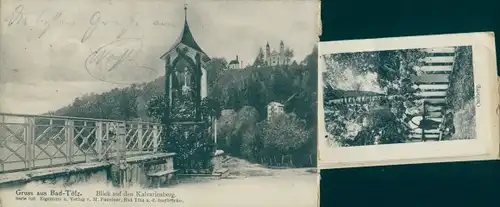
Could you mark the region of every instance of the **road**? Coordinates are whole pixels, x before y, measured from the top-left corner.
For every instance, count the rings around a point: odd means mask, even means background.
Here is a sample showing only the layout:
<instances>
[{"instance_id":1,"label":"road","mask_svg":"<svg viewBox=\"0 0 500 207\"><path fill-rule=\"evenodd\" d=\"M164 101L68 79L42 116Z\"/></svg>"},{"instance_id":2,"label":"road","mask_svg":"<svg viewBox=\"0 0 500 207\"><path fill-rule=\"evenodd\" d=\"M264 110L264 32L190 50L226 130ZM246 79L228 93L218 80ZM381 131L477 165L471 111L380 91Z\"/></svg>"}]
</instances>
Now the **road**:
<instances>
[{"instance_id":1,"label":"road","mask_svg":"<svg viewBox=\"0 0 500 207\"><path fill-rule=\"evenodd\" d=\"M169 188L175 191L185 192L191 196L195 195L198 199L195 201L186 202L187 206L194 206L206 204L202 206L235 206L276 207L280 206L295 207L317 207L318 177L311 169L269 169L256 164L252 164L244 160L238 159L232 159L232 161L224 164L231 172L228 179L214 180L201 180L190 182L184 182Z\"/></svg>"}]
</instances>

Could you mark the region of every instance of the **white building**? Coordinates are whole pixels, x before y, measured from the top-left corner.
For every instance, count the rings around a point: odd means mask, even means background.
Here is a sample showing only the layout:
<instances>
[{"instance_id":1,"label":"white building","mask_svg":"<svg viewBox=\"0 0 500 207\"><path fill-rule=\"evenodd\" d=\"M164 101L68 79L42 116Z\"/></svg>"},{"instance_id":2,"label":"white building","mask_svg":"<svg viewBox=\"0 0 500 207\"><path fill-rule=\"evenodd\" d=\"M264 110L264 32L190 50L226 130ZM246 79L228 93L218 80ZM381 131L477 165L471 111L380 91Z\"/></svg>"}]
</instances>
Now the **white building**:
<instances>
[{"instance_id":1,"label":"white building","mask_svg":"<svg viewBox=\"0 0 500 207\"><path fill-rule=\"evenodd\" d=\"M276 102L270 102L267 107L267 119L270 120L274 117L284 113L284 105L280 103Z\"/></svg>"},{"instance_id":2,"label":"white building","mask_svg":"<svg viewBox=\"0 0 500 207\"><path fill-rule=\"evenodd\" d=\"M236 58L236 59L230 61L228 65L228 69L239 69L243 68L241 66L241 62L238 57L237 55Z\"/></svg>"}]
</instances>

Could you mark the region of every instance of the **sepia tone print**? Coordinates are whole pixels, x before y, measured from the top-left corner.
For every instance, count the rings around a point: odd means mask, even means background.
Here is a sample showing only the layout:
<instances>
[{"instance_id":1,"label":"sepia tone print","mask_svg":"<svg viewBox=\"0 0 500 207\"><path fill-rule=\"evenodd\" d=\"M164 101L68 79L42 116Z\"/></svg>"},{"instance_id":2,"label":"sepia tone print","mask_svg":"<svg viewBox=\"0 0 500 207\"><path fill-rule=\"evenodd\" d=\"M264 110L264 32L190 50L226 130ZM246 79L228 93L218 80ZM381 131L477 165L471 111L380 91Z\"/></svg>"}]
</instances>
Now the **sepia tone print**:
<instances>
[{"instance_id":1,"label":"sepia tone print","mask_svg":"<svg viewBox=\"0 0 500 207\"><path fill-rule=\"evenodd\" d=\"M167 203L227 206L317 206L316 139L316 120L317 50L316 46L317 1L162 1L150 0L128 1L45 1L25 0L21 1L2 1L0 135L0 197L6 206L23 205L30 201L64 205L66 201L79 201L81 205L106 205L118 203L163 205ZM306 197L296 202L289 197ZM70 2L82 7L70 7Z\"/></svg>"},{"instance_id":2,"label":"sepia tone print","mask_svg":"<svg viewBox=\"0 0 500 207\"><path fill-rule=\"evenodd\" d=\"M448 47L348 53L325 55L326 71L324 75L324 100L325 122L328 135L327 139L332 142L332 146L354 146L437 141L469 139L475 139L475 114L474 87L472 59L472 46L460 46L458 47Z\"/></svg>"}]
</instances>

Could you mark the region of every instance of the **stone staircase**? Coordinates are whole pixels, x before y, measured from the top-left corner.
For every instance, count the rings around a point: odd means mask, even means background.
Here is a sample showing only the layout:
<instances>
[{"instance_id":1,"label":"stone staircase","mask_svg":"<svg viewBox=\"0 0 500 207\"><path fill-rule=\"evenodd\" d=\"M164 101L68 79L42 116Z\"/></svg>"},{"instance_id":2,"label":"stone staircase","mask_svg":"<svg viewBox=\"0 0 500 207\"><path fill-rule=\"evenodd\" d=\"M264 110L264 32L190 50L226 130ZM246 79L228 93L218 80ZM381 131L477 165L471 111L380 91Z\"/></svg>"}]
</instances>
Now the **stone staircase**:
<instances>
[{"instance_id":1,"label":"stone staircase","mask_svg":"<svg viewBox=\"0 0 500 207\"><path fill-rule=\"evenodd\" d=\"M422 59L423 65L413 68L421 73L419 75L412 77L412 80L415 84L415 89L419 89L419 92L415 94L423 103L423 115L413 117L413 120L418 119L426 119L434 121L440 124L444 121L446 96L449 85L449 77L453 70L455 54L455 48L451 47L447 48L423 49L429 55ZM424 130L419 128L413 129L410 138L411 142L434 141L438 141L442 139L442 130L438 127Z\"/></svg>"}]
</instances>

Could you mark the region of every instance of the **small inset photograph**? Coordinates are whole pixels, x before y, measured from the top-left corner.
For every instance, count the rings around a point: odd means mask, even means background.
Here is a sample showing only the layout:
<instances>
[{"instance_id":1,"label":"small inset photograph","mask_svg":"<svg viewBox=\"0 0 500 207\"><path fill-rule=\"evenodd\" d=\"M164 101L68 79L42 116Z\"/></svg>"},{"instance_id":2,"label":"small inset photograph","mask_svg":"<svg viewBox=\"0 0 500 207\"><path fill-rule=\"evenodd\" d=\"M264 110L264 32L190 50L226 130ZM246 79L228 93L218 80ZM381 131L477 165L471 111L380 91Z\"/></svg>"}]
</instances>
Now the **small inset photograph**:
<instances>
[{"instance_id":1,"label":"small inset photograph","mask_svg":"<svg viewBox=\"0 0 500 207\"><path fill-rule=\"evenodd\" d=\"M318 144L319 151L318 164L320 169L423 163L494 159L498 158L499 150L496 146L500 146L499 131L500 119L498 115L499 98L494 37L493 33L471 33L415 36L321 42L318 47Z\"/></svg>"},{"instance_id":2,"label":"small inset photograph","mask_svg":"<svg viewBox=\"0 0 500 207\"><path fill-rule=\"evenodd\" d=\"M324 55L323 59L326 67L323 76L324 89L323 100L327 135L326 139L335 147L344 147L419 142L469 139L475 139L475 114L472 46L459 46L457 47L445 47L359 52L331 54Z\"/></svg>"}]
</instances>

